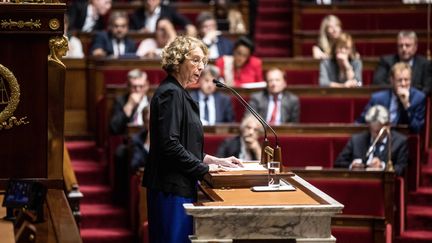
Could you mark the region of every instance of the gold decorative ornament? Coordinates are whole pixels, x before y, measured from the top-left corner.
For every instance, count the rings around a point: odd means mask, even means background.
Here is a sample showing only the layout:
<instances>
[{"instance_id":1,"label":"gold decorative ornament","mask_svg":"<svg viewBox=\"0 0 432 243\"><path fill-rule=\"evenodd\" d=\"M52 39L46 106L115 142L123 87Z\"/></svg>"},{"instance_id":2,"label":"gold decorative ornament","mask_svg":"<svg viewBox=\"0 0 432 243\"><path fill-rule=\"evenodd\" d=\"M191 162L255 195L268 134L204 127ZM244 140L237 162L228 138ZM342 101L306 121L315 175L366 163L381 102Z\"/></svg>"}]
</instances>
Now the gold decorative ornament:
<instances>
[{"instance_id":1,"label":"gold decorative ornament","mask_svg":"<svg viewBox=\"0 0 432 243\"><path fill-rule=\"evenodd\" d=\"M0 24L1 28L5 29L6 28L7 28L11 29L16 27L20 29L24 28L28 28L32 29L37 28L41 28L41 24L42 26L40 19L33 21L33 19L28 20L30 21L17 20L19 21L14 21L10 19L9 20L5 20L3 19Z\"/></svg>"},{"instance_id":2,"label":"gold decorative ornament","mask_svg":"<svg viewBox=\"0 0 432 243\"><path fill-rule=\"evenodd\" d=\"M56 18L51 19L49 21L49 25L50 29L55 30L57 30L60 26L60 21Z\"/></svg>"},{"instance_id":3,"label":"gold decorative ornament","mask_svg":"<svg viewBox=\"0 0 432 243\"><path fill-rule=\"evenodd\" d=\"M65 56L68 50L68 40L66 36L56 36L58 37L54 37L50 38L49 43L50 53L48 57L48 61L53 61L65 68L66 67L59 58Z\"/></svg>"},{"instance_id":4,"label":"gold decorative ornament","mask_svg":"<svg viewBox=\"0 0 432 243\"><path fill-rule=\"evenodd\" d=\"M13 112L15 111L20 100L20 90L19 85L14 75L9 69L4 66L0 64L0 105L6 105L4 109L0 113L0 130L5 129L11 129L14 125L16 126L29 123L29 122L24 120L28 117L25 117L19 119L13 116ZM8 85L7 87L5 81L6 81Z\"/></svg>"}]
</instances>

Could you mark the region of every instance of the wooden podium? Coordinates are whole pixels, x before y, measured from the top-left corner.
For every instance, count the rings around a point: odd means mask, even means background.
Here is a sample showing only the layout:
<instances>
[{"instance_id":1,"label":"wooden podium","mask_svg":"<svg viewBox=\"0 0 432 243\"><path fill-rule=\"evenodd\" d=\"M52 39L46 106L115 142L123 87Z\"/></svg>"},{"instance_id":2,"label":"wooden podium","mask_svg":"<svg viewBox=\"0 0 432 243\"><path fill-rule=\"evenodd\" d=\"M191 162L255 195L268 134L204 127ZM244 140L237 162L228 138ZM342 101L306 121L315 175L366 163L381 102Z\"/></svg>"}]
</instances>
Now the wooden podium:
<instances>
[{"instance_id":1,"label":"wooden podium","mask_svg":"<svg viewBox=\"0 0 432 243\"><path fill-rule=\"evenodd\" d=\"M206 198L194 204L185 204L186 213L194 217L195 235L190 237L193 243L216 242L235 242L236 240L256 242L255 240L263 240L259 242L270 242L280 240L295 240L295 242L337 242L331 234L331 217L342 211L343 205L333 199L298 176L291 173L281 174L283 178L291 184L296 187L296 191L261 192L254 192L249 189L254 186L267 184L267 176L264 172L246 171L244 172L228 172L214 173L208 185L202 185Z\"/></svg>"},{"instance_id":2,"label":"wooden podium","mask_svg":"<svg viewBox=\"0 0 432 243\"><path fill-rule=\"evenodd\" d=\"M64 194L63 169L64 111L64 83L66 67L60 59L66 52L68 44L67 38L63 36L64 28L64 14L67 6L63 3L57 3L40 0L24 0L17 3L13 0L9 3L0 2L0 149L0 191L5 189L7 181L11 178L38 181L47 187L48 191L44 205L44 219L42 223L34 223L36 228L36 242L81 242L79 232ZM0 232L7 231L8 224L2 221Z\"/></svg>"}]
</instances>

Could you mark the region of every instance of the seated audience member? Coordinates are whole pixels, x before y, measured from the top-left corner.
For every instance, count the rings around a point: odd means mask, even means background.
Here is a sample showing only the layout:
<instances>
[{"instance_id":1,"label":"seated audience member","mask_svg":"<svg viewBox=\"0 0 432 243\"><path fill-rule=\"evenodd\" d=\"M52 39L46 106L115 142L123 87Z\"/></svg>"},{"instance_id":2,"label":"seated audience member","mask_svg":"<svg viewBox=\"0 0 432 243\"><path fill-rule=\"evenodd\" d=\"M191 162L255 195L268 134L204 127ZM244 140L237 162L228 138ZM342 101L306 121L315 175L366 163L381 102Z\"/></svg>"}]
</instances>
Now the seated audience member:
<instances>
[{"instance_id":1,"label":"seated audience member","mask_svg":"<svg viewBox=\"0 0 432 243\"><path fill-rule=\"evenodd\" d=\"M388 147L391 142L391 160L393 164L396 175L402 175L404 170L408 163L408 152L407 137L396 131L391 130L391 141L389 141L389 137L384 131L384 133L373 148L368 157L367 154L374 141L377 137L381 129L385 126L389 126L389 112L384 106L376 105L370 108L365 115L365 119L369 127L369 131L365 131L357 134L354 134L337 158L335 162L335 167L355 169L372 168L385 170L388 160Z\"/></svg>"},{"instance_id":2,"label":"seated audience member","mask_svg":"<svg viewBox=\"0 0 432 243\"><path fill-rule=\"evenodd\" d=\"M200 115L201 122L205 125L213 125L217 123L232 122L234 121L234 115L233 108L230 96L228 96L218 91L214 83L213 84L213 79L218 79L220 74L219 70L216 66L212 65L208 65L203 70L199 79L199 90L191 91L191 95L193 99L199 103Z\"/></svg>"},{"instance_id":3,"label":"seated audience member","mask_svg":"<svg viewBox=\"0 0 432 243\"><path fill-rule=\"evenodd\" d=\"M364 123L367 110L372 106L379 104L387 108L390 113L390 122L392 125L407 124L412 132L419 133L424 124L425 114L425 102L426 98L424 93L411 86L411 68L409 64L404 62L399 62L392 67L390 81L392 88L385 90L373 93L369 102L366 106L361 116L356 122Z\"/></svg>"},{"instance_id":4,"label":"seated audience member","mask_svg":"<svg viewBox=\"0 0 432 243\"><path fill-rule=\"evenodd\" d=\"M69 21L69 30L74 31L90 32L98 30L102 30L105 28L104 17L110 10L112 6L112 0L77 0L72 2L68 9L67 13Z\"/></svg>"},{"instance_id":5,"label":"seated audience member","mask_svg":"<svg viewBox=\"0 0 432 243\"><path fill-rule=\"evenodd\" d=\"M148 106L149 100L147 94L149 87L146 74L138 69L134 69L128 72L128 86L129 90L128 94L117 97L113 104L110 125L110 135L123 135L126 139L127 133L127 128L128 124L137 125L144 125L145 120L143 117L144 108ZM128 173L129 167L136 168L135 160L132 165L130 162L129 149L126 140L116 148L114 156L114 192L116 196L115 198L123 198L126 196L128 185Z\"/></svg>"},{"instance_id":6,"label":"seated audience member","mask_svg":"<svg viewBox=\"0 0 432 243\"><path fill-rule=\"evenodd\" d=\"M107 56L115 57L128 56L130 55L135 56L136 50L136 45L135 41L127 36L128 32L128 15L124 12L112 12L109 19L109 24L108 31L99 32L95 35L91 45L90 52L92 56L99 57L109 57Z\"/></svg>"},{"instance_id":7,"label":"seated audience member","mask_svg":"<svg viewBox=\"0 0 432 243\"><path fill-rule=\"evenodd\" d=\"M174 25L178 25L183 27L188 35L196 36L197 32L195 27L186 17L179 13L173 8L169 6L162 4L160 0L143 0L144 6L138 9L132 14L131 19L130 26L131 30L134 30L143 33L154 33L156 29L156 23L159 18L165 17L171 20Z\"/></svg>"},{"instance_id":8,"label":"seated audience member","mask_svg":"<svg viewBox=\"0 0 432 243\"><path fill-rule=\"evenodd\" d=\"M321 24L318 39L318 43L312 47L312 54L315 59L325 59L331 57L331 49L335 40L339 38L342 32L342 25L340 19L334 15L328 15L322 20Z\"/></svg>"},{"instance_id":9,"label":"seated audience member","mask_svg":"<svg viewBox=\"0 0 432 243\"><path fill-rule=\"evenodd\" d=\"M242 14L239 10L230 7L230 2L232 1L226 0L216 0L215 5L215 16L217 20L218 24L218 29L226 31L227 29L230 33L245 34L247 32L245 23L244 22Z\"/></svg>"},{"instance_id":10,"label":"seated audience member","mask_svg":"<svg viewBox=\"0 0 432 243\"><path fill-rule=\"evenodd\" d=\"M217 151L217 156L225 157L234 156L240 159L245 161L256 160L260 160L261 156L261 146L259 140L260 135L263 130L262 126L256 118L252 114L244 117L240 125L240 135L235 137L226 139L220 146Z\"/></svg>"},{"instance_id":11,"label":"seated audience member","mask_svg":"<svg viewBox=\"0 0 432 243\"><path fill-rule=\"evenodd\" d=\"M202 41L206 44L209 49L209 59L215 59L220 56L227 55L232 55L233 47L233 43L228 39L223 36L221 32L217 28L217 23L215 17L209 12L201 12L196 19L197 24L200 38L202 38Z\"/></svg>"},{"instance_id":12,"label":"seated audience member","mask_svg":"<svg viewBox=\"0 0 432 243\"><path fill-rule=\"evenodd\" d=\"M167 17L162 17L157 20L156 27L155 38L147 38L140 42L137 50L136 55L142 58L160 58L163 47L173 41L177 35L175 28L171 21Z\"/></svg>"},{"instance_id":13,"label":"seated audience member","mask_svg":"<svg viewBox=\"0 0 432 243\"><path fill-rule=\"evenodd\" d=\"M253 56L254 48L254 44L248 37L242 36L235 42L232 56L226 55L219 57L215 62L216 66L218 66L221 71L221 75L224 79L227 85L239 87L245 84L263 81L262 72L262 60L257 57Z\"/></svg>"},{"instance_id":14,"label":"seated audience member","mask_svg":"<svg viewBox=\"0 0 432 243\"><path fill-rule=\"evenodd\" d=\"M145 107L148 106L150 100L147 93L149 89L149 84L147 78L147 74L139 69L134 69L129 71L127 76L128 80L128 88L129 90L127 94L120 96L116 98L113 104L111 117L110 124L110 133L114 135L123 134L127 132L127 124L139 125L143 125L142 112Z\"/></svg>"},{"instance_id":15,"label":"seated audience member","mask_svg":"<svg viewBox=\"0 0 432 243\"><path fill-rule=\"evenodd\" d=\"M342 33L340 37L333 43L330 59L325 59L321 60L320 65L320 71L319 80L320 86L339 87L345 87L349 88L354 87L358 87L362 85L362 63L360 59L358 54L355 52L354 45L352 38L349 34Z\"/></svg>"},{"instance_id":16,"label":"seated audience member","mask_svg":"<svg viewBox=\"0 0 432 243\"><path fill-rule=\"evenodd\" d=\"M65 15L64 18L64 32L68 39L68 51L65 57L66 58L83 58L84 56L82 44L79 38L76 37L69 33L69 20L67 15Z\"/></svg>"},{"instance_id":17,"label":"seated audience member","mask_svg":"<svg viewBox=\"0 0 432 243\"><path fill-rule=\"evenodd\" d=\"M137 133L132 136L131 141L132 151L130 165L133 172L137 171L141 168L144 168L148 158L149 152L150 141L149 128L149 116L150 118L149 106L146 106L143 110L142 115L143 123L143 128Z\"/></svg>"},{"instance_id":18,"label":"seated audience member","mask_svg":"<svg viewBox=\"0 0 432 243\"><path fill-rule=\"evenodd\" d=\"M299 122L299 98L291 92L285 90L286 86L286 82L283 71L278 68L272 68L267 71L265 76L267 84L266 90L251 94L250 104L268 123L278 125L282 123Z\"/></svg>"},{"instance_id":19,"label":"seated audience member","mask_svg":"<svg viewBox=\"0 0 432 243\"><path fill-rule=\"evenodd\" d=\"M416 53L417 51L417 34L413 31L400 31L397 38L397 44L398 54L382 56L374 73L373 82L374 85L386 85L390 84L390 70L393 65L398 62L406 62L411 66L412 72L412 81L411 79L412 86L422 91L427 95L432 90L432 80L431 67L429 61L424 57Z\"/></svg>"}]
</instances>

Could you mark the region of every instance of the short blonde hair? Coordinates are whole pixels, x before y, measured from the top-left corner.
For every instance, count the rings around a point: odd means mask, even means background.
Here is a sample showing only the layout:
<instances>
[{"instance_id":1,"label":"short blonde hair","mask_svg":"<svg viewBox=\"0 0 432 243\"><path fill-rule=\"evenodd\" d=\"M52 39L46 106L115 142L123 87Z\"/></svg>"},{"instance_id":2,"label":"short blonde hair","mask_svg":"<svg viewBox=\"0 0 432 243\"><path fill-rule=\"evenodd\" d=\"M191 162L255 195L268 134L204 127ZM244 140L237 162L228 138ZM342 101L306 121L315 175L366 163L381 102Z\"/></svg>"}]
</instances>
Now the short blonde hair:
<instances>
[{"instance_id":1,"label":"short blonde hair","mask_svg":"<svg viewBox=\"0 0 432 243\"><path fill-rule=\"evenodd\" d=\"M205 56L208 57L209 52L207 46L200 40L194 37L188 36L177 36L174 40L163 48L162 53L162 67L168 74L172 74L174 72L178 71L178 66L183 63L185 59L187 54L194 49L198 47L203 51Z\"/></svg>"},{"instance_id":2,"label":"short blonde hair","mask_svg":"<svg viewBox=\"0 0 432 243\"><path fill-rule=\"evenodd\" d=\"M333 58L336 59L336 49L339 47L348 47L348 45L351 49L350 53L348 55L351 60L357 58L357 55L355 50L354 41L351 35L347 33L343 32L345 33L341 33L340 37L335 40L332 46L332 48L331 53Z\"/></svg>"},{"instance_id":3,"label":"short blonde hair","mask_svg":"<svg viewBox=\"0 0 432 243\"><path fill-rule=\"evenodd\" d=\"M379 123L382 125L384 125L388 123L389 121L389 111L384 106L380 105L377 105L370 107L365 116L365 121L368 123Z\"/></svg>"},{"instance_id":4,"label":"short blonde hair","mask_svg":"<svg viewBox=\"0 0 432 243\"><path fill-rule=\"evenodd\" d=\"M412 72L412 70L410 65L408 64L410 63L403 62L399 62L395 64L394 64L391 69L391 75L394 79L396 72L399 72L404 70L408 70L411 76Z\"/></svg>"}]
</instances>

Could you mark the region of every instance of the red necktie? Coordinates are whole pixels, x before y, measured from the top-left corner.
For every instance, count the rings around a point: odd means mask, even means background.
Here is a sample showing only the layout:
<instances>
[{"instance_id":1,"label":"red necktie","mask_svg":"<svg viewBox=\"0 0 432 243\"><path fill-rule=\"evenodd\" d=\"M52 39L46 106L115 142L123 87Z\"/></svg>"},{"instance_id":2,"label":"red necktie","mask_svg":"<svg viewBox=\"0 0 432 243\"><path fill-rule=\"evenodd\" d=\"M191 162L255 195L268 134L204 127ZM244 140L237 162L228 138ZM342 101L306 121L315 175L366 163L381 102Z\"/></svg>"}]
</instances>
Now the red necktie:
<instances>
[{"instance_id":1,"label":"red necktie","mask_svg":"<svg viewBox=\"0 0 432 243\"><path fill-rule=\"evenodd\" d=\"M273 124L276 122L276 117L278 113L278 97L279 96L275 95L273 96L274 104L274 105L270 120L269 122Z\"/></svg>"}]
</instances>

